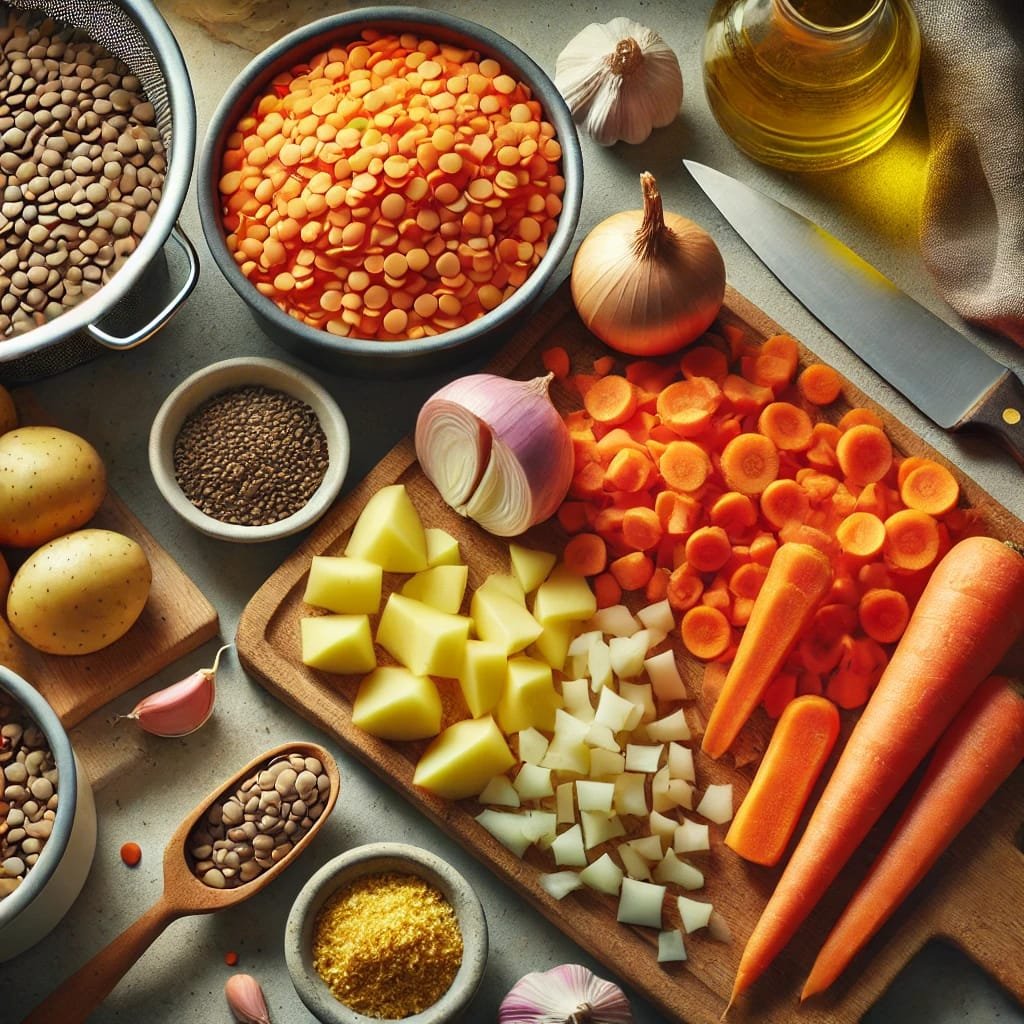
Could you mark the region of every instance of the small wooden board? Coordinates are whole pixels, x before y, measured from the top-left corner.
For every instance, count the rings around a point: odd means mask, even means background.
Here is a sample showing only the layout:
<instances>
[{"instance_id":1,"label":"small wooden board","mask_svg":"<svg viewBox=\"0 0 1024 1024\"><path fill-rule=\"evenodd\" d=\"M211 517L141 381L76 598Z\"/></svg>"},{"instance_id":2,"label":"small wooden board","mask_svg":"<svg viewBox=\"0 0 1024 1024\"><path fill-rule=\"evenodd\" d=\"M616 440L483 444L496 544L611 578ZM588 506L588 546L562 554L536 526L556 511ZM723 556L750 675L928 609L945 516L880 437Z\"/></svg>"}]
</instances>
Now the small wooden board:
<instances>
[{"instance_id":1,"label":"small wooden board","mask_svg":"<svg viewBox=\"0 0 1024 1024\"><path fill-rule=\"evenodd\" d=\"M712 851L691 858L705 873L707 886L692 896L712 902L728 923L735 939L727 945L699 933L685 938L690 959L685 964L657 965L655 932L616 924L616 900L583 889L558 902L546 895L537 882L540 871L555 870L547 856L530 851L524 861L513 856L472 819L480 809L474 802L446 803L412 786L412 770L423 744L389 744L354 728L349 716L358 678L330 676L300 664L299 619L309 611L301 600L311 556L342 553L352 525L368 498L383 485L404 482L426 525L443 527L459 539L473 589L491 572L508 570L506 545L450 511L418 467L411 439L398 444L346 499L336 505L307 540L256 593L243 613L236 640L240 659L269 691L330 734L505 880L517 896L532 904L581 946L677 1021L717 1022L725 1007L741 950L780 872L743 863L720 843L725 830L712 826ZM934 936L949 937L1024 1001L1024 977L1018 968L1024 943L1024 859L1014 845L1024 809L1024 772L1019 771L969 826L934 871L830 993L801 1007L800 1020L823 1024L858 1020L921 945ZM878 827L765 979L728 1016L735 1021L780 1022L794 1020L797 992L829 927L878 847L890 817ZM582 327L564 285L498 355L491 370L524 380L542 373L540 351L556 343L566 348L581 371L606 350ZM883 417L891 437L903 451L929 455L947 465L960 480L965 496L994 535L1024 541L1024 525L905 427L847 382L844 388L845 403L871 406ZM781 328L731 289L721 317L763 338ZM737 805L753 774L697 754L699 787L711 782L733 782ZM446 722L464 714L456 686L441 685ZM699 692L700 665L677 650L679 662L693 693ZM538 547L558 543L554 526L545 523L524 538ZM574 395L557 386L551 396L562 410L576 406ZM748 728L762 744L770 726L762 717ZM402 579L385 575L386 592ZM673 907L665 916L674 927L678 920ZM707 713L697 702L694 717Z\"/></svg>"},{"instance_id":2,"label":"small wooden board","mask_svg":"<svg viewBox=\"0 0 1024 1024\"><path fill-rule=\"evenodd\" d=\"M153 569L150 596L140 617L125 636L108 647L93 654L67 657L39 653L21 644L26 662L24 674L50 703L66 727L74 726L99 708L218 634L218 617L215 609L192 581L114 492L109 492L89 526L119 532L136 540L143 548ZM42 412L29 393L23 390L14 393L23 424L53 422ZM27 557L28 552L10 552Z\"/></svg>"}]
</instances>

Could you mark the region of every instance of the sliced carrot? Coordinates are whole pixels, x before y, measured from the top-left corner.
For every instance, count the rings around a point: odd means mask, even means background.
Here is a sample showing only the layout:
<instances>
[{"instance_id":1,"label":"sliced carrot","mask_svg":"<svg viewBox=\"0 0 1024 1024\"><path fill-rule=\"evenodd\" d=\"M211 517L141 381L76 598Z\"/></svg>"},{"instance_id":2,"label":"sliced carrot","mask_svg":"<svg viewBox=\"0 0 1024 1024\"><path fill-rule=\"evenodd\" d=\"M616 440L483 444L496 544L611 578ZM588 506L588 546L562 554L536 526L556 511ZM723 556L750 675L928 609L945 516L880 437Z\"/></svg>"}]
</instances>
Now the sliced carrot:
<instances>
[{"instance_id":1,"label":"sliced carrot","mask_svg":"<svg viewBox=\"0 0 1024 1024\"><path fill-rule=\"evenodd\" d=\"M812 622L811 630L818 637L827 642L833 642L853 632L857 625L858 620L856 608L850 605L837 603L829 604L822 603L815 613Z\"/></svg>"},{"instance_id":2,"label":"sliced carrot","mask_svg":"<svg viewBox=\"0 0 1024 1024\"><path fill-rule=\"evenodd\" d=\"M588 462L576 469L571 484L569 493L572 497L580 499L594 499L604 495L605 471L598 462Z\"/></svg>"},{"instance_id":3,"label":"sliced carrot","mask_svg":"<svg viewBox=\"0 0 1024 1024\"><path fill-rule=\"evenodd\" d=\"M819 675L832 672L839 664L844 652L844 636L830 638L818 633L812 629L799 642L796 649L797 656L806 671Z\"/></svg>"},{"instance_id":4,"label":"sliced carrot","mask_svg":"<svg viewBox=\"0 0 1024 1024\"><path fill-rule=\"evenodd\" d=\"M897 463L897 486L901 488L906 478L912 471L920 466L932 461L926 458L917 456L908 456L897 460L893 460Z\"/></svg>"},{"instance_id":5,"label":"sliced carrot","mask_svg":"<svg viewBox=\"0 0 1024 1024\"><path fill-rule=\"evenodd\" d=\"M621 534L622 521L625 515L626 509L615 506L610 506L598 510L593 517L592 524L593 530L602 536L607 541L611 540Z\"/></svg>"},{"instance_id":6,"label":"sliced carrot","mask_svg":"<svg viewBox=\"0 0 1024 1024\"><path fill-rule=\"evenodd\" d=\"M858 610L860 625L869 637L880 643L894 643L901 637L909 621L910 611L906 597L897 590L876 588L868 590L861 599Z\"/></svg>"},{"instance_id":7,"label":"sliced carrot","mask_svg":"<svg viewBox=\"0 0 1024 1024\"><path fill-rule=\"evenodd\" d=\"M888 509L890 504L888 490L883 483L868 483L861 491L856 500L856 510L873 514L883 520L887 517L890 511L896 511Z\"/></svg>"},{"instance_id":8,"label":"sliced carrot","mask_svg":"<svg viewBox=\"0 0 1024 1024\"><path fill-rule=\"evenodd\" d=\"M692 379L696 377L705 377L720 383L729 373L728 359L722 351L709 345L699 345L687 350L680 361L680 367L685 379Z\"/></svg>"},{"instance_id":9,"label":"sliced carrot","mask_svg":"<svg viewBox=\"0 0 1024 1024\"><path fill-rule=\"evenodd\" d=\"M893 454L891 445L886 435L880 428L867 424L862 424L848 428L841 436L836 446L836 452L840 467L845 477L853 483L863 485L879 481L887 474L892 465Z\"/></svg>"},{"instance_id":10,"label":"sliced carrot","mask_svg":"<svg viewBox=\"0 0 1024 1024\"><path fill-rule=\"evenodd\" d=\"M742 637L721 697L712 711L702 742L702 749L711 757L718 758L728 749L762 697L765 689L780 668L813 616L818 604L828 590L833 576L830 560L817 549L798 543L783 545L776 554Z\"/></svg>"},{"instance_id":11,"label":"sliced carrot","mask_svg":"<svg viewBox=\"0 0 1024 1024\"><path fill-rule=\"evenodd\" d=\"M669 486L678 491L691 492L698 490L706 481L712 469L711 462L703 448L691 441L677 440L668 444L658 463L658 468L662 477Z\"/></svg>"},{"instance_id":12,"label":"sliced carrot","mask_svg":"<svg viewBox=\"0 0 1024 1024\"><path fill-rule=\"evenodd\" d=\"M645 452L632 448L627 448L618 451L612 459L603 475L604 482L612 489L629 492L640 491L650 484L656 473L654 464Z\"/></svg>"},{"instance_id":13,"label":"sliced carrot","mask_svg":"<svg viewBox=\"0 0 1024 1024\"><path fill-rule=\"evenodd\" d=\"M618 582L610 572L603 572L593 578L591 582L598 608L610 607L621 603L622 590Z\"/></svg>"},{"instance_id":14,"label":"sliced carrot","mask_svg":"<svg viewBox=\"0 0 1024 1024\"><path fill-rule=\"evenodd\" d=\"M819 506L831 500L838 490L840 482L835 476L810 467L806 467L798 470L795 476L796 481L803 487L813 505Z\"/></svg>"},{"instance_id":15,"label":"sliced carrot","mask_svg":"<svg viewBox=\"0 0 1024 1024\"><path fill-rule=\"evenodd\" d=\"M855 579L842 569L838 569L829 592L825 599L827 603L843 604L855 606L860 602L860 589Z\"/></svg>"},{"instance_id":16,"label":"sliced carrot","mask_svg":"<svg viewBox=\"0 0 1024 1024\"><path fill-rule=\"evenodd\" d=\"M695 570L684 562L683 564L673 570L670 575L666 596L671 606L678 612L683 612L693 607L699 602L704 589L703 582Z\"/></svg>"},{"instance_id":17,"label":"sliced carrot","mask_svg":"<svg viewBox=\"0 0 1024 1024\"><path fill-rule=\"evenodd\" d=\"M814 363L808 365L800 374L797 381L797 387L802 397L812 405L821 406L830 404L838 398L841 390L841 377L835 369L825 364L819 363Z\"/></svg>"},{"instance_id":18,"label":"sliced carrot","mask_svg":"<svg viewBox=\"0 0 1024 1024\"><path fill-rule=\"evenodd\" d=\"M710 660L720 656L728 648L731 638L731 628L725 615L719 609L702 604L692 608L685 613L681 621L680 630L683 643L692 655L703 660Z\"/></svg>"},{"instance_id":19,"label":"sliced carrot","mask_svg":"<svg viewBox=\"0 0 1024 1024\"><path fill-rule=\"evenodd\" d=\"M862 707L868 700L871 690L870 676L851 667L840 667L830 677L825 685L824 693L827 698L843 709L850 710Z\"/></svg>"},{"instance_id":20,"label":"sliced carrot","mask_svg":"<svg viewBox=\"0 0 1024 1024\"><path fill-rule=\"evenodd\" d=\"M785 451L803 451L811 445L813 425L809 416L804 410L790 403L778 401L765 406L758 418L758 431L769 437L778 449Z\"/></svg>"},{"instance_id":21,"label":"sliced carrot","mask_svg":"<svg viewBox=\"0 0 1024 1024\"><path fill-rule=\"evenodd\" d=\"M657 422L656 416L652 413L639 408L628 420L622 423L620 428L624 431L637 443L649 446L650 432Z\"/></svg>"},{"instance_id":22,"label":"sliced carrot","mask_svg":"<svg viewBox=\"0 0 1024 1024\"><path fill-rule=\"evenodd\" d=\"M778 476L779 466L778 452L773 442L767 436L745 432L739 435L727 444L721 455L721 472L729 489L748 495L759 495Z\"/></svg>"},{"instance_id":23,"label":"sliced carrot","mask_svg":"<svg viewBox=\"0 0 1024 1024\"><path fill-rule=\"evenodd\" d=\"M649 551L657 546L662 539L663 531L660 519L656 511L645 507L635 507L627 510L623 518L622 525L623 539L627 546L639 551Z\"/></svg>"},{"instance_id":24,"label":"sliced carrot","mask_svg":"<svg viewBox=\"0 0 1024 1024\"><path fill-rule=\"evenodd\" d=\"M838 466L838 460L835 449L842 432L836 426L830 423L819 422L813 425L810 444L804 454L805 458L810 465L818 468L829 469Z\"/></svg>"},{"instance_id":25,"label":"sliced carrot","mask_svg":"<svg viewBox=\"0 0 1024 1024\"><path fill-rule=\"evenodd\" d=\"M755 383L772 388L777 392L787 386L792 380L796 372L799 356L798 346L794 339L787 335L776 335L766 339L755 359L752 378Z\"/></svg>"},{"instance_id":26,"label":"sliced carrot","mask_svg":"<svg viewBox=\"0 0 1024 1024\"><path fill-rule=\"evenodd\" d=\"M823 685L821 676L816 673L808 671L803 671L798 673L797 680L797 692L798 696L809 695L822 695L823 691Z\"/></svg>"},{"instance_id":27,"label":"sliced carrot","mask_svg":"<svg viewBox=\"0 0 1024 1024\"><path fill-rule=\"evenodd\" d=\"M597 358L592 362L594 373L600 376L604 376L610 374L614 368L615 364L614 356L606 355Z\"/></svg>"},{"instance_id":28,"label":"sliced carrot","mask_svg":"<svg viewBox=\"0 0 1024 1024\"><path fill-rule=\"evenodd\" d=\"M587 524L587 506L583 501L567 500L562 503L557 512L557 519L564 530L571 535L585 528Z\"/></svg>"},{"instance_id":29,"label":"sliced carrot","mask_svg":"<svg viewBox=\"0 0 1024 1024\"><path fill-rule=\"evenodd\" d=\"M790 522L802 522L807 516L810 509L810 501L807 490L794 480L780 479L772 482L765 489L760 498L760 508L762 516L775 527L780 528Z\"/></svg>"},{"instance_id":30,"label":"sliced carrot","mask_svg":"<svg viewBox=\"0 0 1024 1024\"><path fill-rule=\"evenodd\" d=\"M832 536L821 529L809 524L790 521L786 523L780 528L778 536L783 543L790 542L802 543L816 548L831 559L835 558L838 553L838 545Z\"/></svg>"},{"instance_id":31,"label":"sliced carrot","mask_svg":"<svg viewBox=\"0 0 1024 1024\"><path fill-rule=\"evenodd\" d=\"M742 376L729 374L722 383L722 391L725 398L733 410L742 414L746 414L756 412L774 400L774 395L771 389L758 385Z\"/></svg>"},{"instance_id":32,"label":"sliced carrot","mask_svg":"<svg viewBox=\"0 0 1024 1024\"><path fill-rule=\"evenodd\" d=\"M749 553L752 561L767 568L771 563L778 548L778 540L770 534L761 534L751 540L749 547Z\"/></svg>"},{"instance_id":33,"label":"sliced carrot","mask_svg":"<svg viewBox=\"0 0 1024 1024\"><path fill-rule=\"evenodd\" d=\"M731 610L729 616L730 621L734 626L741 627L747 625L755 602L755 598L749 598L737 596L733 599Z\"/></svg>"},{"instance_id":34,"label":"sliced carrot","mask_svg":"<svg viewBox=\"0 0 1024 1024\"><path fill-rule=\"evenodd\" d=\"M601 378L592 385L584 396L584 407L595 422L608 425L616 425L624 422L632 417L637 408L637 388L624 377L610 374Z\"/></svg>"},{"instance_id":35,"label":"sliced carrot","mask_svg":"<svg viewBox=\"0 0 1024 1024\"><path fill-rule=\"evenodd\" d=\"M858 583L863 590L878 589L889 589L892 585L892 577L888 568L883 562L873 562L861 567L858 571Z\"/></svg>"},{"instance_id":36,"label":"sliced carrot","mask_svg":"<svg viewBox=\"0 0 1024 1024\"><path fill-rule=\"evenodd\" d=\"M751 787L736 813L724 842L744 859L766 866L777 864L790 841L813 789L832 751L839 733L840 720L834 704L821 697L807 695L791 700L782 712Z\"/></svg>"},{"instance_id":37,"label":"sliced carrot","mask_svg":"<svg viewBox=\"0 0 1024 1024\"><path fill-rule=\"evenodd\" d=\"M836 537L844 553L856 559L871 559L881 554L886 538L885 525L879 517L869 512L860 511L851 513L836 527Z\"/></svg>"},{"instance_id":38,"label":"sliced carrot","mask_svg":"<svg viewBox=\"0 0 1024 1024\"><path fill-rule=\"evenodd\" d=\"M701 505L691 496L670 491L662 491L655 497L655 509L665 534L677 536L689 534L698 525L702 512Z\"/></svg>"},{"instance_id":39,"label":"sliced carrot","mask_svg":"<svg viewBox=\"0 0 1024 1024\"><path fill-rule=\"evenodd\" d=\"M939 517L952 510L959 500L959 485L951 473L939 463L929 460L922 460L920 464L913 468L899 482L899 490L901 499L906 506Z\"/></svg>"},{"instance_id":40,"label":"sliced carrot","mask_svg":"<svg viewBox=\"0 0 1024 1024\"><path fill-rule=\"evenodd\" d=\"M636 360L628 362L625 369L625 377L644 392L659 393L676 379L676 373L674 367L665 365L648 360Z\"/></svg>"},{"instance_id":41,"label":"sliced carrot","mask_svg":"<svg viewBox=\"0 0 1024 1024\"><path fill-rule=\"evenodd\" d=\"M563 380L568 377L571 367L570 359L567 350L561 346L552 346L543 350L541 354L542 365L558 379Z\"/></svg>"},{"instance_id":42,"label":"sliced carrot","mask_svg":"<svg viewBox=\"0 0 1024 1024\"><path fill-rule=\"evenodd\" d=\"M720 451L735 437L743 432L742 424L736 415L714 417L703 439L704 443L712 450Z\"/></svg>"},{"instance_id":43,"label":"sliced carrot","mask_svg":"<svg viewBox=\"0 0 1024 1024\"><path fill-rule=\"evenodd\" d=\"M644 595L646 600L649 604L658 602L666 598L667 594L670 576L669 571L664 568L656 568L644 589Z\"/></svg>"},{"instance_id":44,"label":"sliced carrot","mask_svg":"<svg viewBox=\"0 0 1024 1024\"><path fill-rule=\"evenodd\" d=\"M756 598L764 584L768 571L766 567L752 561L738 567L731 575L729 579L729 589L738 597L752 599Z\"/></svg>"},{"instance_id":45,"label":"sliced carrot","mask_svg":"<svg viewBox=\"0 0 1024 1024\"><path fill-rule=\"evenodd\" d=\"M563 551L563 563L569 572L582 576L594 576L605 571L607 563L607 548L604 538L594 533L585 532L576 534L567 543Z\"/></svg>"},{"instance_id":46,"label":"sliced carrot","mask_svg":"<svg viewBox=\"0 0 1024 1024\"><path fill-rule=\"evenodd\" d=\"M609 566L609 570L619 584L623 591L633 591L643 589L649 581L654 571L654 564L650 557L642 552L630 552L612 561Z\"/></svg>"},{"instance_id":47,"label":"sliced carrot","mask_svg":"<svg viewBox=\"0 0 1024 1024\"><path fill-rule=\"evenodd\" d=\"M697 529L687 539L685 547L686 560L693 569L699 572L716 572L729 560L732 550L728 537L721 527L710 526Z\"/></svg>"},{"instance_id":48,"label":"sliced carrot","mask_svg":"<svg viewBox=\"0 0 1024 1024\"><path fill-rule=\"evenodd\" d=\"M712 415L722 402L722 391L711 378L698 377L670 384L659 393L657 401L657 412L662 422L681 437L692 437L702 432L709 425Z\"/></svg>"},{"instance_id":49,"label":"sliced carrot","mask_svg":"<svg viewBox=\"0 0 1024 1024\"><path fill-rule=\"evenodd\" d=\"M904 509L888 517L884 524L886 536L884 551L886 563L897 569L912 571L924 569L936 562L939 553L940 539L936 520L926 513L911 509Z\"/></svg>"},{"instance_id":50,"label":"sliced carrot","mask_svg":"<svg viewBox=\"0 0 1024 1024\"><path fill-rule=\"evenodd\" d=\"M732 596L724 585L720 585L717 581L713 581L703 592L700 603L718 610L728 618L731 612L732 602Z\"/></svg>"},{"instance_id":51,"label":"sliced carrot","mask_svg":"<svg viewBox=\"0 0 1024 1024\"><path fill-rule=\"evenodd\" d=\"M871 410L861 407L854 407L847 411L839 420L838 425L839 429L844 432L856 426L863 425L870 425L882 430L883 423L880 417Z\"/></svg>"},{"instance_id":52,"label":"sliced carrot","mask_svg":"<svg viewBox=\"0 0 1024 1024\"><path fill-rule=\"evenodd\" d=\"M788 704L793 701L796 696L797 677L794 672L782 671L777 674L766 689L761 703L768 717L774 720L779 718Z\"/></svg>"},{"instance_id":53,"label":"sliced carrot","mask_svg":"<svg viewBox=\"0 0 1024 1024\"><path fill-rule=\"evenodd\" d=\"M732 542L747 535L757 522L757 507L748 495L733 491L728 491L719 497L709 509L709 518L711 525L721 527Z\"/></svg>"},{"instance_id":54,"label":"sliced carrot","mask_svg":"<svg viewBox=\"0 0 1024 1024\"><path fill-rule=\"evenodd\" d=\"M575 373L568 379L584 399L589 391L601 378L594 374L579 373Z\"/></svg>"}]
</instances>

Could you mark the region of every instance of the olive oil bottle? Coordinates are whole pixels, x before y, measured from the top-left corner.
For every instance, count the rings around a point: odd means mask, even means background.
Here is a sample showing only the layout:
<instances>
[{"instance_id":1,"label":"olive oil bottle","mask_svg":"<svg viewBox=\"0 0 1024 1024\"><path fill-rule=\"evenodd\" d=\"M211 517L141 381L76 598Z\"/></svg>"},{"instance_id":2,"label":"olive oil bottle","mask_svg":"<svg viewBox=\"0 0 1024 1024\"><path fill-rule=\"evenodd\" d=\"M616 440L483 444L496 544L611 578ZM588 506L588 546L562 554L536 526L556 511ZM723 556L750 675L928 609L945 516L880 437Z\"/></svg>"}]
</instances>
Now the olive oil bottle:
<instances>
[{"instance_id":1,"label":"olive oil bottle","mask_svg":"<svg viewBox=\"0 0 1024 1024\"><path fill-rule=\"evenodd\" d=\"M907 0L717 0L703 41L704 82L709 104L721 127L744 152L762 162L790 170L826 170L850 164L876 151L896 132L909 106L918 73L921 45L918 27Z\"/></svg>"}]
</instances>

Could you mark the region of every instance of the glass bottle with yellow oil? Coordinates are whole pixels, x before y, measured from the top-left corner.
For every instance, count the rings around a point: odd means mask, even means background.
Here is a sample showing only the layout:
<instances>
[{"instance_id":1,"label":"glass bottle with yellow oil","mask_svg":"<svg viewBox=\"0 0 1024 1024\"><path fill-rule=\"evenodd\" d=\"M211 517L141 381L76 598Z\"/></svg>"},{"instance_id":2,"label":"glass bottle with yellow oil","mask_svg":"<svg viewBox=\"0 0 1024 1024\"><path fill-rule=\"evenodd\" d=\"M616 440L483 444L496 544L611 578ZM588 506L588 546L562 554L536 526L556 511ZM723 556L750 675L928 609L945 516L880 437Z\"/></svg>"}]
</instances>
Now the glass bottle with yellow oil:
<instances>
[{"instance_id":1,"label":"glass bottle with yellow oil","mask_svg":"<svg viewBox=\"0 0 1024 1024\"><path fill-rule=\"evenodd\" d=\"M709 104L720 125L741 149L756 160L790 170L824 170L848 165L876 151L896 132L909 106L917 76L921 49L919 29L907 0L717 0L703 42L704 81Z\"/></svg>"}]
</instances>

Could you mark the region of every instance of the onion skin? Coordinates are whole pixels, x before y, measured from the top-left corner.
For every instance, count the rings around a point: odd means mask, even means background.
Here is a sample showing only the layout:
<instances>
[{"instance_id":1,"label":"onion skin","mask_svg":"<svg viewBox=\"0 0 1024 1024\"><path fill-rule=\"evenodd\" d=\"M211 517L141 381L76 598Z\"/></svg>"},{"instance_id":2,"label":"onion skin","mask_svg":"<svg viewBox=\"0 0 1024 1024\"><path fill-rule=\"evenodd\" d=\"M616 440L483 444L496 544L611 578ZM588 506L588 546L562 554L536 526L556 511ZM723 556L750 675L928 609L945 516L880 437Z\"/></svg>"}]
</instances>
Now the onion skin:
<instances>
[{"instance_id":1,"label":"onion skin","mask_svg":"<svg viewBox=\"0 0 1024 1024\"><path fill-rule=\"evenodd\" d=\"M721 308L725 292L725 267L720 251L710 235L691 220L671 213L665 215L655 179L645 171L641 176L645 208L615 214L598 224L586 237L577 251L571 274L571 292L578 313L589 330L613 349L634 356L657 356L674 352L695 341L709 328Z\"/></svg>"}]
</instances>

